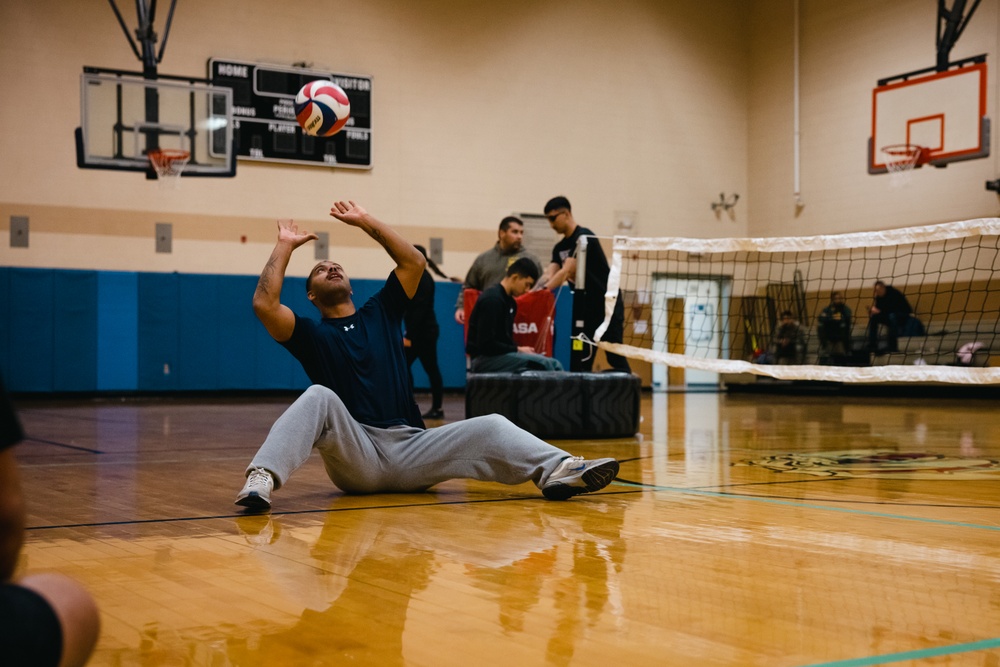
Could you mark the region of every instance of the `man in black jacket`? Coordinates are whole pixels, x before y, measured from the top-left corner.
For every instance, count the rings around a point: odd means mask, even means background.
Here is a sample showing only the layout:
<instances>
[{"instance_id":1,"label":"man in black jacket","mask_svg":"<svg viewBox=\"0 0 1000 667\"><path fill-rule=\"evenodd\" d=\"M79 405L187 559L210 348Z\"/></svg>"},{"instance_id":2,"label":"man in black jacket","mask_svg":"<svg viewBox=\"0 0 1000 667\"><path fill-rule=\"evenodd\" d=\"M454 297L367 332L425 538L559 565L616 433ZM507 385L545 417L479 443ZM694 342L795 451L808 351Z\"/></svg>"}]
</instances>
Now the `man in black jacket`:
<instances>
[{"instance_id":1,"label":"man in black jacket","mask_svg":"<svg viewBox=\"0 0 1000 667\"><path fill-rule=\"evenodd\" d=\"M874 300L869 309L870 317L868 329L869 349L873 352L877 352L879 325L885 325L887 329L887 351L893 352L898 350L898 338L912 314L913 310L905 296L902 292L880 280L874 284Z\"/></svg>"},{"instance_id":2,"label":"man in black jacket","mask_svg":"<svg viewBox=\"0 0 1000 667\"><path fill-rule=\"evenodd\" d=\"M470 316L466 350L471 358L471 371L476 372L519 372L525 370L563 370L559 360L534 353L533 348L516 346L513 340L513 325L517 307L515 298L529 291L539 276L538 268L530 258L521 258L510 266L501 282L485 289L477 301Z\"/></svg>"}]
</instances>

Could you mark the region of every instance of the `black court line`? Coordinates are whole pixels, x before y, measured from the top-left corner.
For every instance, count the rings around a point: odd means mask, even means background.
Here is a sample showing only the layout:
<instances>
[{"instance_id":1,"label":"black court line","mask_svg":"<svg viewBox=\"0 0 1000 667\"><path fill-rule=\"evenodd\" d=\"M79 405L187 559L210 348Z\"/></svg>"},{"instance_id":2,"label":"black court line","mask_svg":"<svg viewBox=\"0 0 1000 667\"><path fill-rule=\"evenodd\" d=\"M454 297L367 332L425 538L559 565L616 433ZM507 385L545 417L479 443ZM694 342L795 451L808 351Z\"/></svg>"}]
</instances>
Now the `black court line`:
<instances>
[{"instance_id":1,"label":"black court line","mask_svg":"<svg viewBox=\"0 0 1000 667\"><path fill-rule=\"evenodd\" d=\"M104 454L104 451L85 447L77 446L65 443L27 436L23 441L25 443L30 442L41 443L55 446L63 448L95 454Z\"/></svg>"},{"instance_id":2,"label":"black court line","mask_svg":"<svg viewBox=\"0 0 1000 667\"><path fill-rule=\"evenodd\" d=\"M248 512L192 517L177 517L156 519L130 520L38 526L27 526L25 531L73 528L85 528L201 521L259 516L269 516L273 517L314 514L405 508L429 508L449 506L507 502L540 501L548 503L566 501L553 501L534 496L512 497L471 500L462 500L422 503L410 503L390 505L378 505L340 508L322 508L273 512ZM632 495L644 492L641 488L589 494L590 498L613 495ZM572 502L586 502L586 499L577 499Z\"/></svg>"},{"instance_id":3,"label":"black court line","mask_svg":"<svg viewBox=\"0 0 1000 667\"><path fill-rule=\"evenodd\" d=\"M38 438L26 437L23 442L36 442L81 450L91 453L109 456L127 456L132 457L168 453L175 454L202 453L222 451L232 453L236 446L230 445L219 445L211 447L195 447L179 450L175 447L165 446L161 448L152 448L146 447L139 451L131 449L97 450ZM179 458L175 460L157 460L145 463L159 464L164 463L190 463L190 459ZM135 461L128 460L120 462L103 462L103 465L117 465L121 464L134 465ZM25 451L20 455L24 458L42 456L42 454Z\"/></svg>"}]
</instances>

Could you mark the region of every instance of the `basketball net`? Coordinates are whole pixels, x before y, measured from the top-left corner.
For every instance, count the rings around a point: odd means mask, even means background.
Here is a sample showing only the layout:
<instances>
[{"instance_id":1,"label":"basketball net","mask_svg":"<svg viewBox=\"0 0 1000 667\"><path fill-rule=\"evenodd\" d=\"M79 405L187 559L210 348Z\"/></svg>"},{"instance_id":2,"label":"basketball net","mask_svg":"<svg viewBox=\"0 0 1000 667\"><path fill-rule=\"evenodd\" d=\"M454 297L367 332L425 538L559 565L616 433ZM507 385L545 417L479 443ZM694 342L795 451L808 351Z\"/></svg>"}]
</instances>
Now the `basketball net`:
<instances>
[{"instance_id":1,"label":"basketball net","mask_svg":"<svg viewBox=\"0 0 1000 667\"><path fill-rule=\"evenodd\" d=\"M190 151L175 149L155 149L148 151L147 155L154 170L162 186L174 188L178 187L181 175L190 158Z\"/></svg>"},{"instance_id":2,"label":"basketball net","mask_svg":"<svg viewBox=\"0 0 1000 667\"><path fill-rule=\"evenodd\" d=\"M924 150L921 146L910 144L898 144L883 147L881 151L886 156L885 165L890 177L890 184L895 187L904 185L909 182L913 170L917 165Z\"/></svg>"}]
</instances>

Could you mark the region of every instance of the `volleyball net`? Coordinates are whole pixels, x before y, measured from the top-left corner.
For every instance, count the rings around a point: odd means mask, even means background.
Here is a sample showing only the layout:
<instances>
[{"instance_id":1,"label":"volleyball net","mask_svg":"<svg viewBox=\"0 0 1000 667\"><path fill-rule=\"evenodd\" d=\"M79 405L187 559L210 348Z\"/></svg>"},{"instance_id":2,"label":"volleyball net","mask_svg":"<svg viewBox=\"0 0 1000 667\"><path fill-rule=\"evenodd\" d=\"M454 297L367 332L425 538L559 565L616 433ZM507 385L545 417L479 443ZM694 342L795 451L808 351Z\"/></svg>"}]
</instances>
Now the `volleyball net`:
<instances>
[{"instance_id":1,"label":"volleyball net","mask_svg":"<svg viewBox=\"0 0 1000 667\"><path fill-rule=\"evenodd\" d=\"M701 239L614 237L606 296L606 318L595 334L595 344L608 351L657 364L729 374L748 373L783 380L815 380L845 382L939 382L969 384L1000 384L1000 244L1000 218L975 220L874 232L798 237ZM913 313L870 315L876 281L902 293ZM602 342L619 296L624 300L624 334L622 343Z\"/></svg>"}]
</instances>

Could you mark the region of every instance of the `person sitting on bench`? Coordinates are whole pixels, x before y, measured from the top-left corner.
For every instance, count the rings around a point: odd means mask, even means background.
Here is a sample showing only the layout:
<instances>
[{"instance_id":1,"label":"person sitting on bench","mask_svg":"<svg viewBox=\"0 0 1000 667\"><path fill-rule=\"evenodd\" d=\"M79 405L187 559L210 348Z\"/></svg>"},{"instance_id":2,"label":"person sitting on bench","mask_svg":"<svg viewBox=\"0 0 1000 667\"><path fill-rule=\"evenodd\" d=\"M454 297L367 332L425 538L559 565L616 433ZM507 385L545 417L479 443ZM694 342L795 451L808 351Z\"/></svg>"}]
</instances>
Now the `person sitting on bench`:
<instances>
[{"instance_id":1,"label":"person sitting on bench","mask_svg":"<svg viewBox=\"0 0 1000 667\"><path fill-rule=\"evenodd\" d=\"M899 290L879 279L874 285L873 292L873 303L869 309L870 316L868 330L869 350L877 354L883 352L878 347L879 326L883 324L886 328L887 347L885 351L892 352L898 351L898 337L902 335L919 335L923 332L918 320L910 323L914 311L904 294Z\"/></svg>"},{"instance_id":2,"label":"person sitting on bench","mask_svg":"<svg viewBox=\"0 0 1000 667\"><path fill-rule=\"evenodd\" d=\"M470 315L466 350L471 358L471 372L518 372L526 370L563 370L561 363L556 359L535 353L530 347L518 347L513 340L513 327L517 306L515 298L529 291L539 277L539 271L534 262L527 258L521 258L509 266L501 282L485 289L478 299Z\"/></svg>"}]
</instances>

